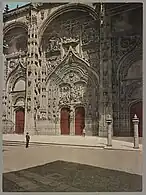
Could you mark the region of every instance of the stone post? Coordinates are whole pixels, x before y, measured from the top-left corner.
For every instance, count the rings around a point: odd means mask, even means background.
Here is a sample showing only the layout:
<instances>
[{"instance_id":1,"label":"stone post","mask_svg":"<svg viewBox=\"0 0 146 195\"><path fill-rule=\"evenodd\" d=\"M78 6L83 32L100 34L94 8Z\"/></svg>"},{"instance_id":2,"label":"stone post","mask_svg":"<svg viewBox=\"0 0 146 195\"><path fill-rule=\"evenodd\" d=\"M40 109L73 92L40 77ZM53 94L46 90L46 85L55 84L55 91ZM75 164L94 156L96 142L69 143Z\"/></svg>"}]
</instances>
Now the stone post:
<instances>
[{"instance_id":1,"label":"stone post","mask_svg":"<svg viewBox=\"0 0 146 195\"><path fill-rule=\"evenodd\" d=\"M132 120L134 127L134 148L137 149L139 148L139 141L138 130L138 126L139 120L136 114L135 113L133 120Z\"/></svg>"},{"instance_id":2,"label":"stone post","mask_svg":"<svg viewBox=\"0 0 146 195\"><path fill-rule=\"evenodd\" d=\"M108 115L107 120L106 118L107 128L108 128L107 131L108 132L107 135L107 146L112 146L112 120L111 115Z\"/></svg>"}]
</instances>

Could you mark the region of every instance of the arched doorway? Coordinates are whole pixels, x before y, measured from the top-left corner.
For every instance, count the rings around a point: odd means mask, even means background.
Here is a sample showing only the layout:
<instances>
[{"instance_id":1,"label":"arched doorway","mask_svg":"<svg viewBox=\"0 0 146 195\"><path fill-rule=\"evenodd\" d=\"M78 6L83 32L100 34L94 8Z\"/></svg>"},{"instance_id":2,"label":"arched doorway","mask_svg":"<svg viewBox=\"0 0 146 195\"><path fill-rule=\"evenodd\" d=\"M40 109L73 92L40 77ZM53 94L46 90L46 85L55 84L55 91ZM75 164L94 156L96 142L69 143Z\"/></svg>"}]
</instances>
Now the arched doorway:
<instances>
[{"instance_id":1,"label":"arched doorway","mask_svg":"<svg viewBox=\"0 0 146 195\"><path fill-rule=\"evenodd\" d=\"M61 134L64 135L69 135L70 133L70 109L65 107L61 109Z\"/></svg>"},{"instance_id":2,"label":"arched doorway","mask_svg":"<svg viewBox=\"0 0 146 195\"><path fill-rule=\"evenodd\" d=\"M75 135L82 135L83 129L85 126L85 111L84 107L77 107L75 110Z\"/></svg>"},{"instance_id":3,"label":"arched doorway","mask_svg":"<svg viewBox=\"0 0 146 195\"><path fill-rule=\"evenodd\" d=\"M139 119L139 130L138 128L139 132L139 136L142 137L142 128L143 130L142 125L143 122L142 109L143 111L142 106L142 102L141 101L136 103L135 103L131 105L130 109L130 113L131 125L131 132L130 133L132 137L134 134L134 128L132 120L135 114L136 114Z\"/></svg>"},{"instance_id":4,"label":"arched doorway","mask_svg":"<svg viewBox=\"0 0 146 195\"><path fill-rule=\"evenodd\" d=\"M18 134L23 134L24 132L24 127L25 113L23 108L19 108L21 109L16 110L15 121L15 133Z\"/></svg>"}]
</instances>

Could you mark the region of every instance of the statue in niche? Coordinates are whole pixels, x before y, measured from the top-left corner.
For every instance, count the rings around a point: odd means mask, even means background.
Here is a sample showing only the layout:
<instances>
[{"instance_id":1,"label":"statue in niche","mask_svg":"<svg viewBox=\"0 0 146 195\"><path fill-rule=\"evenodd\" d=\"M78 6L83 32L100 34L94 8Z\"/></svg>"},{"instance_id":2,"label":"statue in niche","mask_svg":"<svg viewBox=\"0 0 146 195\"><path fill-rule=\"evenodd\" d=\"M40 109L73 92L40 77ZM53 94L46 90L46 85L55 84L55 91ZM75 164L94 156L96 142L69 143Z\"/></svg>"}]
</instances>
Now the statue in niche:
<instances>
[{"instance_id":1,"label":"statue in niche","mask_svg":"<svg viewBox=\"0 0 146 195\"><path fill-rule=\"evenodd\" d=\"M74 85L71 89L71 93L70 98L71 101L76 102L76 90Z\"/></svg>"},{"instance_id":2,"label":"statue in niche","mask_svg":"<svg viewBox=\"0 0 146 195\"><path fill-rule=\"evenodd\" d=\"M52 61L48 60L47 65L48 68L51 68L51 62Z\"/></svg>"},{"instance_id":3,"label":"statue in niche","mask_svg":"<svg viewBox=\"0 0 146 195\"><path fill-rule=\"evenodd\" d=\"M27 110L30 111L31 109L31 100L28 100L27 105Z\"/></svg>"},{"instance_id":4,"label":"statue in niche","mask_svg":"<svg viewBox=\"0 0 146 195\"><path fill-rule=\"evenodd\" d=\"M81 101L83 98L84 91L82 86L80 85L78 85L74 87L75 94L75 98L77 101Z\"/></svg>"},{"instance_id":5,"label":"statue in niche","mask_svg":"<svg viewBox=\"0 0 146 195\"><path fill-rule=\"evenodd\" d=\"M51 39L50 42L50 50L53 50L55 46L55 39Z\"/></svg>"},{"instance_id":6,"label":"statue in niche","mask_svg":"<svg viewBox=\"0 0 146 195\"><path fill-rule=\"evenodd\" d=\"M31 85L31 81L29 79L28 83L28 87L32 86Z\"/></svg>"},{"instance_id":7,"label":"statue in niche","mask_svg":"<svg viewBox=\"0 0 146 195\"><path fill-rule=\"evenodd\" d=\"M32 18L32 24L36 24L37 26L37 19L36 15L33 15Z\"/></svg>"},{"instance_id":8,"label":"statue in niche","mask_svg":"<svg viewBox=\"0 0 146 195\"><path fill-rule=\"evenodd\" d=\"M60 90L61 92L60 100L59 103L69 103L70 99L70 93L69 88L65 86L66 87L64 87Z\"/></svg>"},{"instance_id":9,"label":"statue in niche","mask_svg":"<svg viewBox=\"0 0 146 195\"><path fill-rule=\"evenodd\" d=\"M14 69L15 67L15 62L14 61L10 61L9 68Z\"/></svg>"},{"instance_id":10,"label":"statue in niche","mask_svg":"<svg viewBox=\"0 0 146 195\"><path fill-rule=\"evenodd\" d=\"M41 118L42 120L46 120L46 113L41 113Z\"/></svg>"}]
</instances>

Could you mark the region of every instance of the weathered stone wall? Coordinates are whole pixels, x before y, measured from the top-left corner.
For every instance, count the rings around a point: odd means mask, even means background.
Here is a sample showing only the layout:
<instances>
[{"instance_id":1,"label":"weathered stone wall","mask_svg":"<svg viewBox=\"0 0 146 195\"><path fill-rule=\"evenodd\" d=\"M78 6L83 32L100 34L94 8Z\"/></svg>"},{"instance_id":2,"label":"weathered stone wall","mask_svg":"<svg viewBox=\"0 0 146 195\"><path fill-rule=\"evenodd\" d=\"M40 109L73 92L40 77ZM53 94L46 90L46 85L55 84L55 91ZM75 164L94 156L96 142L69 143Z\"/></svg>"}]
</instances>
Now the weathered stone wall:
<instances>
[{"instance_id":1,"label":"weathered stone wall","mask_svg":"<svg viewBox=\"0 0 146 195\"><path fill-rule=\"evenodd\" d=\"M130 125L131 121L130 110L130 106L134 103L142 100L142 62L143 64L142 57L142 17L142 8L138 6L137 9L129 11L125 11L121 14L117 14L112 17L112 43L113 75L113 99L114 121L114 135L128 136L132 135L131 133L131 129Z\"/></svg>"}]
</instances>

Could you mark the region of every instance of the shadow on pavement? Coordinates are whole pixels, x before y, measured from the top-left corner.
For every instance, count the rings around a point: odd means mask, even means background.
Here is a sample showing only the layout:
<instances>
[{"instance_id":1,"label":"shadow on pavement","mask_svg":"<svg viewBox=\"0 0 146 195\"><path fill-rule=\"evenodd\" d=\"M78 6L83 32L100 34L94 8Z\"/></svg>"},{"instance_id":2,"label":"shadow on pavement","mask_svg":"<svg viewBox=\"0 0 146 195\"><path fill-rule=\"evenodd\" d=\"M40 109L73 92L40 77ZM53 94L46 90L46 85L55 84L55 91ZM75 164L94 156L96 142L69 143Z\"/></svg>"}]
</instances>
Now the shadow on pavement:
<instances>
[{"instance_id":1,"label":"shadow on pavement","mask_svg":"<svg viewBox=\"0 0 146 195\"><path fill-rule=\"evenodd\" d=\"M43 165L19 171L7 173L3 173L3 191L6 192L131 192L142 191L142 176L134 174L130 174L125 172L113 170L106 169L82 164L62 161L57 161Z\"/></svg>"}]
</instances>

